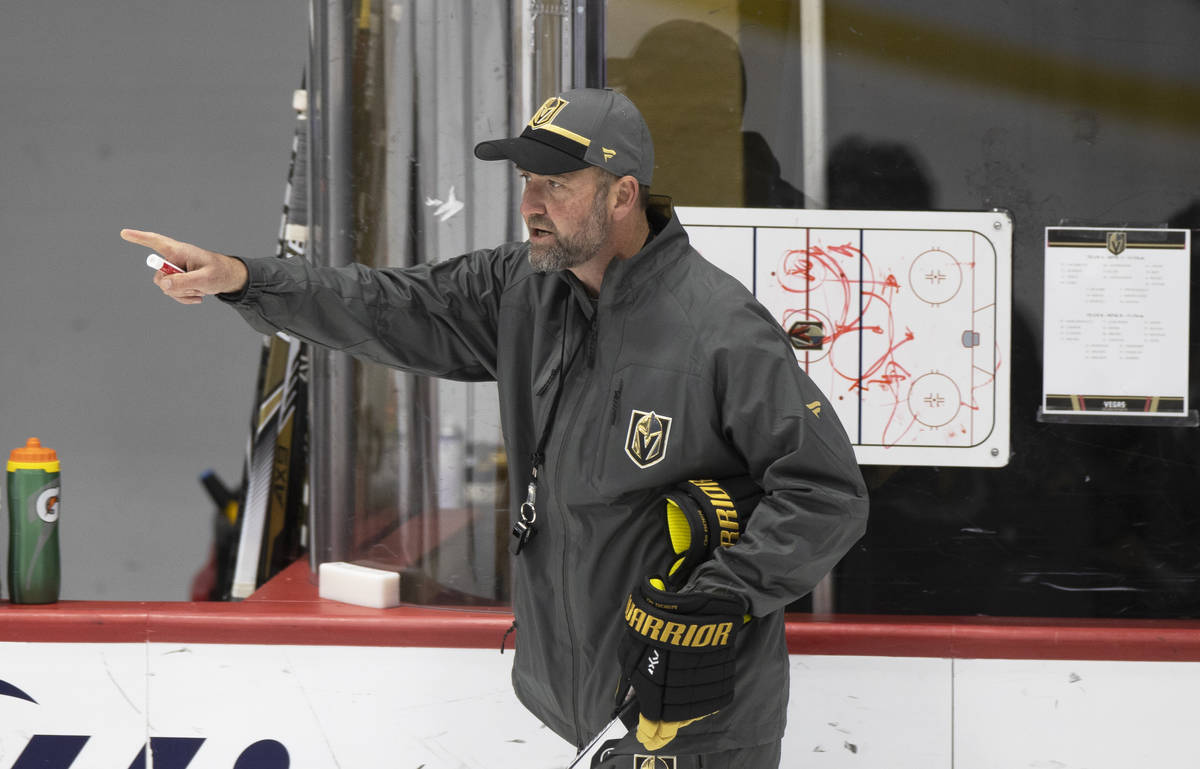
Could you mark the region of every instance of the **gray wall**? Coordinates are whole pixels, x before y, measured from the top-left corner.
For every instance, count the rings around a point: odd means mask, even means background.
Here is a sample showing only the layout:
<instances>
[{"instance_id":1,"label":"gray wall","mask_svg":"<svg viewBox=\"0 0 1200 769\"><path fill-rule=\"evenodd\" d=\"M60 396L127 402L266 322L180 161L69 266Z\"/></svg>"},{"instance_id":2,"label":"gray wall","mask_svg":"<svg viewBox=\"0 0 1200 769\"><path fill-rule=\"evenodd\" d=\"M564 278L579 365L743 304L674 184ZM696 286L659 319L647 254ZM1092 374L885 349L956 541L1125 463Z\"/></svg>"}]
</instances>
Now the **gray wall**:
<instances>
[{"instance_id":1,"label":"gray wall","mask_svg":"<svg viewBox=\"0 0 1200 769\"><path fill-rule=\"evenodd\" d=\"M217 250L249 255L273 254L291 143L291 93L299 84L307 48L307 0L106 0L94 3L34 3L0 0L0 451L4 455L33 435L57 450L63 464L62 543L65 599L187 600L189 583L208 555L213 508L196 477L212 467L231 485L240 481L261 337L213 299L189 308L164 298L152 283L144 250L119 240L120 227L152 229ZM7 565L7 502L3 503L0 541Z\"/></svg>"}]
</instances>

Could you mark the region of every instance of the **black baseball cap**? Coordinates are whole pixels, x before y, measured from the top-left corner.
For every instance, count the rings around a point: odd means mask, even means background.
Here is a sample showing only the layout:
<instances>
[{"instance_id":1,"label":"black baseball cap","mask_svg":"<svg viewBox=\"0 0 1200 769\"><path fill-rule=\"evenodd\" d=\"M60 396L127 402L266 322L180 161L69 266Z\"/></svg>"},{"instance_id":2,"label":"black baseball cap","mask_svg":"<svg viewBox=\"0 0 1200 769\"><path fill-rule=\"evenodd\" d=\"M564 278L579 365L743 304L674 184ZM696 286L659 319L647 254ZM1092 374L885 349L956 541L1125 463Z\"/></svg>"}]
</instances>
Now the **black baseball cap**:
<instances>
[{"instance_id":1,"label":"black baseball cap","mask_svg":"<svg viewBox=\"0 0 1200 769\"><path fill-rule=\"evenodd\" d=\"M484 160L511 160L521 169L543 175L561 174L582 169L590 165L605 169L618 176L631 175L646 187L651 184L654 165L653 145L648 127L635 105L624 95L608 89L573 89L546 100L533 116L518 137L490 140L479 143L474 149L475 157Z\"/></svg>"}]
</instances>

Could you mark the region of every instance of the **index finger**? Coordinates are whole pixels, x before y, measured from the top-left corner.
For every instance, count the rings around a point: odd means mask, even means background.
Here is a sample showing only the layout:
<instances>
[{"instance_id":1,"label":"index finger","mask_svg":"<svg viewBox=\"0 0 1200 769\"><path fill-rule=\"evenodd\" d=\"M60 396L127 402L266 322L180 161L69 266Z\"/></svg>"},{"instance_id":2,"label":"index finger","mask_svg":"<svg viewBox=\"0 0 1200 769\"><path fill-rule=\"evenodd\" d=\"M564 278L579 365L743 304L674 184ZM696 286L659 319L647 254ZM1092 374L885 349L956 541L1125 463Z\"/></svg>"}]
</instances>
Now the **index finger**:
<instances>
[{"instance_id":1,"label":"index finger","mask_svg":"<svg viewBox=\"0 0 1200 769\"><path fill-rule=\"evenodd\" d=\"M126 228L120 231L120 235L124 240L159 251L168 251L173 249L173 246L177 245L177 241L163 235L152 232L135 230Z\"/></svg>"}]
</instances>

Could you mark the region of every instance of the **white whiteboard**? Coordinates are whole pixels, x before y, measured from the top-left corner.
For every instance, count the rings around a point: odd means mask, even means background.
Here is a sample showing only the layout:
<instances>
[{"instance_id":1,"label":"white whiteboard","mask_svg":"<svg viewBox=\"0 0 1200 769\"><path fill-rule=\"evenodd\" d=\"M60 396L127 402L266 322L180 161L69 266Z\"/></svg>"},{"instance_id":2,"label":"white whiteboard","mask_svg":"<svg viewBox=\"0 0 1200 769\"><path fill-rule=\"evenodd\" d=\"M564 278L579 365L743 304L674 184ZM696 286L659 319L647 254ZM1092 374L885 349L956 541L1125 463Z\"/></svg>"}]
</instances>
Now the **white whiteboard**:
<instances>
[{"instance_id":1,"label":"white whiteboard","mask_svg":"<svg viewBox=\"0 0 1200 769\"><path fill-rule=\"evenodd\" d=\"M798 362L830 400L849 435L861 464L1001 467L1008 463L1009 453L1012 220L1006 212L900 212L678 207L676 211L695 248L706 258L744 283L793 337Z\"/></svg>"}]
</instances>

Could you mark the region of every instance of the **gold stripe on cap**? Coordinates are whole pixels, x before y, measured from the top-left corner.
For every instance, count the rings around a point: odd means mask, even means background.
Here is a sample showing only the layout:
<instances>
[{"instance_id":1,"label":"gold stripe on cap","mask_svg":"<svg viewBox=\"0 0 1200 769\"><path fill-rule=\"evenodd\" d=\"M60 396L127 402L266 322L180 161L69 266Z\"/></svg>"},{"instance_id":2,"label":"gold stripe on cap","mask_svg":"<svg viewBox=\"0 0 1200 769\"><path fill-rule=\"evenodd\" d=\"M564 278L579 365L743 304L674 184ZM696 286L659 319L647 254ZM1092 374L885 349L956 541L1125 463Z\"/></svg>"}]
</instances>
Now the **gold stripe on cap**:
<instances>
[{"instance_id":1,"label":"gold stripe on cap","mask_svg":"<svg viewBox=\"0 0 1200 769\"><path fill-rule=\"evenodd\" d=\"M535 126L535 130L547 130L576 142L586 147L590 147L590 139L582 136L568 129L552 124L546 124L539 126Z\"/></svg>"},{"instance_id":2,"label":"gold stripe on cap","mask_svg":"<svg viewBox=\"0 0 1200 769\"><path fill-rule=\"evenodd\" d=\"M537 130L547 130L580 144L585 147L590 147L590 140L570 130L553 124L558 115L570 102L558 97L548 98L528 122L528 127Z\"/></svg>"}]
</instances>

